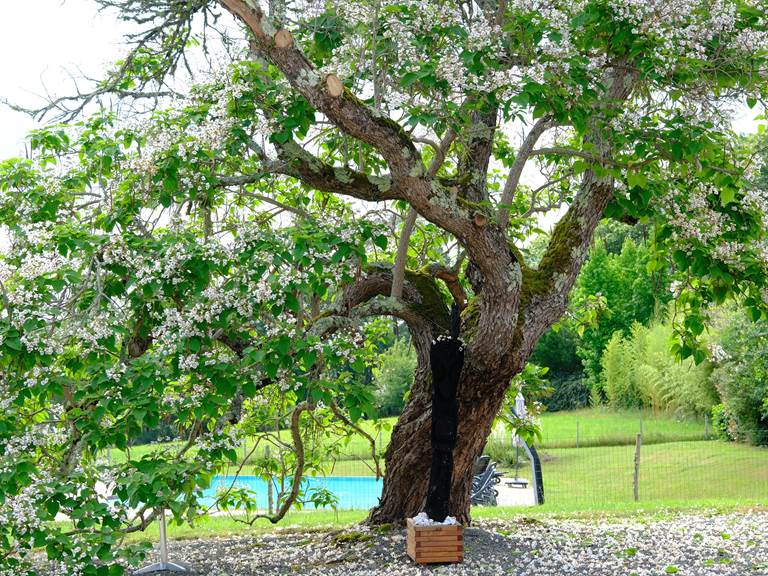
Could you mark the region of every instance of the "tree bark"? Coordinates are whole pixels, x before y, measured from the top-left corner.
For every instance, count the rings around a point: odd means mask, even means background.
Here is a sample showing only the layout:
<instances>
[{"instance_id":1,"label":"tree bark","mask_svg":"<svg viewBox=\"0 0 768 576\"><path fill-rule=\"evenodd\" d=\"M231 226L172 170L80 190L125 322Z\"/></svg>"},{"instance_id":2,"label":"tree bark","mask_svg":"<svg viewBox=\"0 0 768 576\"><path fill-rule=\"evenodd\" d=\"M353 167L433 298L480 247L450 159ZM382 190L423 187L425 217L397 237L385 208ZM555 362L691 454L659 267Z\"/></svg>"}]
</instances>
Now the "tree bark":
<instances>
[{"instance_id":1,"label":"tree bark","mask_svg":"<svg viewBox=\"0 0 768 576\"><path fill-rule=\"evenodd\" d=\"M386 468L383 491L379 505L371 511L367 522L374 524L392 523L399 524L423 510L427 492L431 460L430 434L431 430L431 386L429 370L418 370L408 403L392 432L392 437L385 455ZM471 357L466 359L459 387L459 423L454 458L453 482L450 506L450 514L466 525L470 523L470 496L473 464L483 449L494 419L502 404L509 381L517 369L515 365L509 365L503 370L492 374L473 363Z\"/></svg>"}]
</instances>

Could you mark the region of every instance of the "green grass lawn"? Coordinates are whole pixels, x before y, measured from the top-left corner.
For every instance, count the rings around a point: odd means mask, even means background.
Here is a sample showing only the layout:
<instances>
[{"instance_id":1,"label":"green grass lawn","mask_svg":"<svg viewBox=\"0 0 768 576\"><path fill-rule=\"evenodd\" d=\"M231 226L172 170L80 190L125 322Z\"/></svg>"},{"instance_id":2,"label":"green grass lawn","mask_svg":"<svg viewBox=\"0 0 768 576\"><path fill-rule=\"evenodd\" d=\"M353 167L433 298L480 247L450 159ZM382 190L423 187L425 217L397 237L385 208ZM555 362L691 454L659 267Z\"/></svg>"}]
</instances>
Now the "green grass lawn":
<instances>
[{"instance_id":1,"label":"green grass lawn","mask_svg":"<svg viewBox=\"0 0 768 576\"><path fill-rule=\"evenodd\" d=\"M641 420L645 444L686 440L704 440L704 422L696 419L680 420L668 415L656 415L648 411L626 411L616 412L601 408L590 408L577 411L546 413L542 416L542 442L538 443L541 448L567 448L576 446L576 432L578 427L579 447L606 446L634 443L635 436L640 430ZM370 444L363 436L356 434L340 443L340 453L333 475L349 475L347 470L361 468L359 461L370 460ZM376 439L377 447L382 454L390 441L391 430L396 418L387 418L380 421L383 425L380 432L371 421L362 421L361 426ZM131 450L131 457L137 459L154 450L179 447L182 443L165 443L134 446ZM506 443L510 435L501 427L497 427L492 438L493 442ZM112 450L111 455L118 462L127 456L119 450ZM239 452L246 454L250 452L254 443L251 439ZM358 464L342 465L344 459ZM281 431L281 435L289 436L287 431ZM364 475L370 472L363 473L351 475Z\"/></svg>"},{"instance_id":2,"label":"green grass lawn","mask_svg":"<svg viewBox=\"0 0 768 576\"><path fill-rule=\"evenodd\" d=\"M612 411L603 407L564 412L546 413L541 417L542 441L538 444L543 448L563 448L576 447L577 433L580 447L593 446L607 446L634 443L636 434L642 429L645 444L684 440L701 440L705 438L705 425L703 420L689 419L678 419L666 414L655 414L650 411Z\"/></svg>"},{"instance_id":3,"label":"green grass lawn","mask_svg":"<svg viewBox=\"0 0 768 576\"><path fill-rule=\"evenodd\" d=\"M768 449L716 441L700 441L657 444L642 447L639 480L639 496L641 504L656 501L768 501ZM546 500L556 508L573 506L600 507L633 501L634 445L560 449L544 449L540 451Z\"/></svg>"},{"instance_id":4,"label":"green grass lawn","mask_svg":"<svg viewBox=\"0 0 768 576\"><path fill-rule=\"evenodd\" d=\"M699 441L644 445L641 450L640 481L640 508L652 501L677 505L683 502L737 502L768 501L768 449L717 441ZM548 508L553 511L587 509L608 509L618 505L633 504L633 482L634 446L540 449ZM373 476L372 463L368 460L344 460L335 462L333 474L340 476ZM246 465L242 474L254 474L254 468ZM520 475L529 476L528 468L522 467ZM500 468L511 474L511 467Z\"/></svg>"}]
</instances>

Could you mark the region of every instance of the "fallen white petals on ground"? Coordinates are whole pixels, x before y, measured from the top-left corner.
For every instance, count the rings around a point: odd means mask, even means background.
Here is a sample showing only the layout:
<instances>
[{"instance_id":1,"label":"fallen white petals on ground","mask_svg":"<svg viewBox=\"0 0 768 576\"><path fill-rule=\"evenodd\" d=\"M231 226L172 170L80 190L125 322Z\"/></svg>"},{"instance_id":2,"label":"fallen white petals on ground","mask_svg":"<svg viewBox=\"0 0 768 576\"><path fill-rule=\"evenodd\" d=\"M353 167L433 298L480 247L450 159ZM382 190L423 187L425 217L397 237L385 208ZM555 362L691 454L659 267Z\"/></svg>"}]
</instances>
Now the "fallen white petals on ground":
<instances>
[{"instance_id":1,"label":"fallen white petals on ground","mask_svg":"<svg viewBox=\"0 0 768 576\"><path fill-rule=\"evenodd\" d=\"M715 511L641 514L623 518L565 519L543 516L478 521L465 530L465 560L462 564L418 566L405 554L405 530L352 526L340 533L330 528L314 532L280 529L265 535L220 537L170 542L170 559L184 562L193 567L195 576L266 576L295 575L318 576L604 576L664 576L669 573L684 576L768 576L768 512L761 510L722 514Z\"/></svg>"},{"instance_id":2,"label":"fallen white petals on ground","mask_svg":"<svg viewBox=\"0 0 768 576\"><path fill-rule=\"evenodd\" d=\"M414 517L412 519L415 525L420 526L447 525L457 525L456 517L448 516L441 522L439 522L428 517L428 516L425 512L421 512Z\"/></svg>"}]
</instances>

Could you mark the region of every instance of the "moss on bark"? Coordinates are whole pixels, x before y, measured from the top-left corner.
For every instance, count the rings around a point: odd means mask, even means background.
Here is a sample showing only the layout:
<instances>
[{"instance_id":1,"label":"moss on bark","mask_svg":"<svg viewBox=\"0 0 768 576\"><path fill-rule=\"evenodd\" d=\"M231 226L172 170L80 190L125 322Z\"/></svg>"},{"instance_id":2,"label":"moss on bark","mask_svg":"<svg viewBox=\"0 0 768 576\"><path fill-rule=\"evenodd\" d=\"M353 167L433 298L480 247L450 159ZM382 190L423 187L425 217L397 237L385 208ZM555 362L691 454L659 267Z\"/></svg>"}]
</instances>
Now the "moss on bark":
<instances>
[{"instance_id":1,"label":"moss on bark","mask_svg":"<svg viewBox=\"0 0 768 576\"><path fill-rule=\"evenodd\" d=\"M409 283L419 292L421 302L417 303L408 303L409 307L426 319L439 331L448 331L450 324L450 312L447 304L435 278L425 269L417 271L407 269L405 272L405 279Z\"/></svg>"}]
</instances>

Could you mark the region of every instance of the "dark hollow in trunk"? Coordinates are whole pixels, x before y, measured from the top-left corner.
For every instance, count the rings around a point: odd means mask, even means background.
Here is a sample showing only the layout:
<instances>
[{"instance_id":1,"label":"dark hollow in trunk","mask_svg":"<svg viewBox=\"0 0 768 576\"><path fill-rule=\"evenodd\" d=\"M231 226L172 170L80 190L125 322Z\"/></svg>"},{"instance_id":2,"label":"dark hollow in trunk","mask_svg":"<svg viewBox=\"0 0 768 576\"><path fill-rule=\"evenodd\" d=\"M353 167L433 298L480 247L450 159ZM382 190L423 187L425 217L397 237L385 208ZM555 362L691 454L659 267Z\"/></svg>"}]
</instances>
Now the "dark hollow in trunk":
<instances>
[{"instance_id":1,"label":"dark hollow in trunk","mask_svg":"<svg viewBox=\"0 0 768 576\"><path fill-rule=\"evenodd\" d=\"M417 373L417 378L408 403L392 432L392 438L386 453L386 470L382 495L379 505L371 511L368 522L372 524L400 523L424 510L432 454L431 441L430 402L431 390L430 373ZM505 386L509 378L508 374L489 373L484 370L475 370L472 362L465 362L460 379L457 441L453 453L453 473L449 509L459 522L468 526L470 522L470 497L473 463L480 454L490 433L494 417L498 412L504 397Z\"/></svg>"},{"instance_id":2,"label":"dark hollow in trunk","mask_svg":"<svg viewBox=\"0 0 768 576\"><path fill-rule=\"evenodd\" d=\"M452 337L441 337L431 345L430 360L433 388L431 441L432 449L431 468L425 510L429 518L441 522L448 516L453 476L453 450L456 443L458 422L457 388L464 360L464 350L462 341Z\"/></svg>"}]
</instances>

